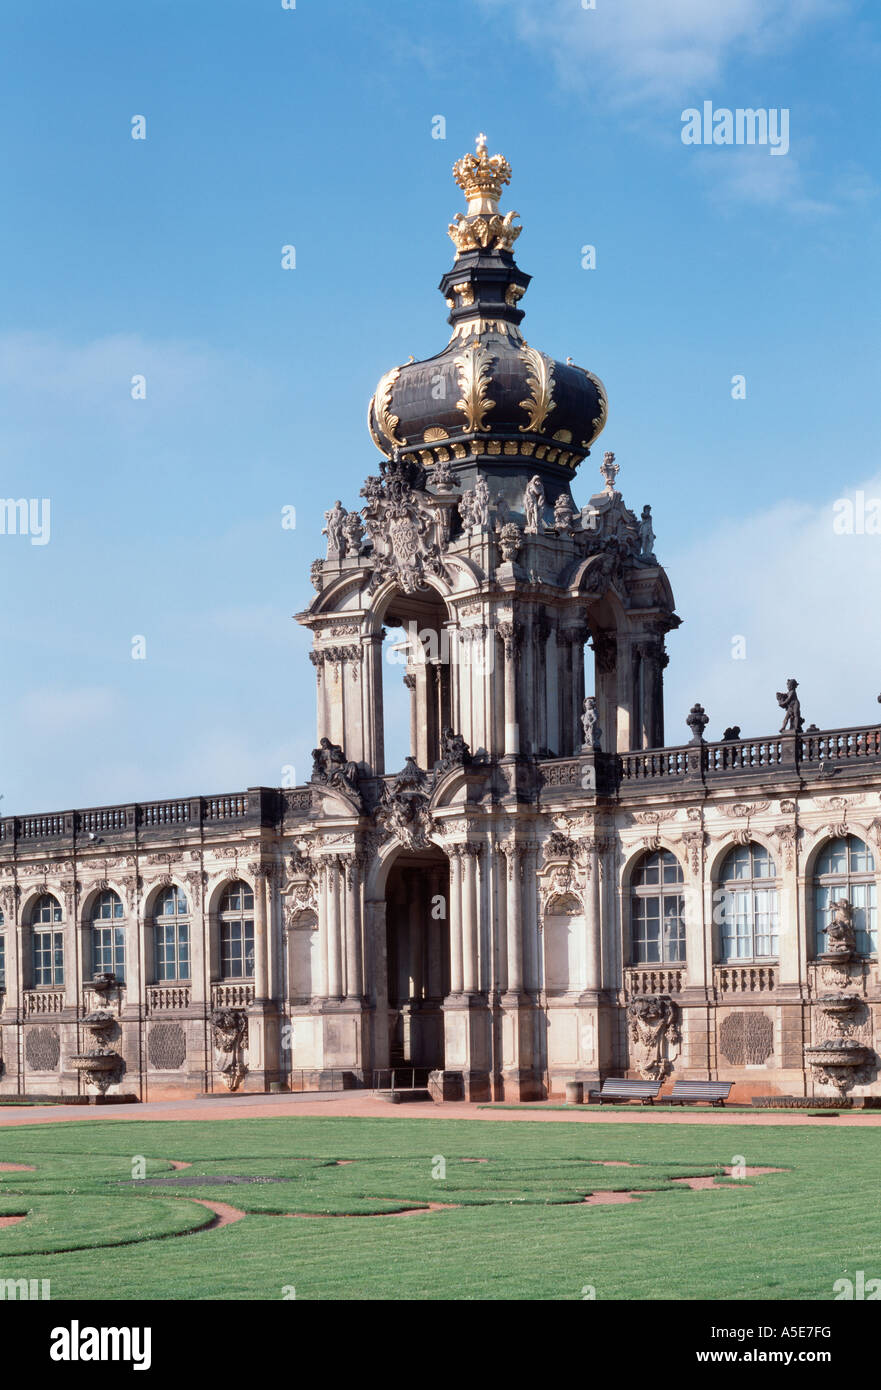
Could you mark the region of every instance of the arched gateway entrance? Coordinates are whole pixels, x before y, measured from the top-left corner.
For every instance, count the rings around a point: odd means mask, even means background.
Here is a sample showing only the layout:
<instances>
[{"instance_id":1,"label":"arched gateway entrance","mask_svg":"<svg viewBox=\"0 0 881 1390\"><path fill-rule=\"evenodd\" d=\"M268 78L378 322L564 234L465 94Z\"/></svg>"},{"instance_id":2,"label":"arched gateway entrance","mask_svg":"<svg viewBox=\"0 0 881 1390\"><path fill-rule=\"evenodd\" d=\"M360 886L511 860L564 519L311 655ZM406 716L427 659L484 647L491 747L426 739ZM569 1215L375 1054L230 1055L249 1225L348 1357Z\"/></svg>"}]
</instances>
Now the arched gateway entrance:
<instances>
[{"instance_id":1,"label":"arched gateway entrance","mask_svg":"<svg viewBox=\"0 0 881 1390\"><path fill-rule=\"evenodd\" d=\"M448 914L449 870L447 856L433 847L420 851L402 853L391 868L386 885L386 956L389 1065L433 1069L444 1068L444 1032L442 1004L450 989L450 951Z\"/></svg>"}]
</instances>

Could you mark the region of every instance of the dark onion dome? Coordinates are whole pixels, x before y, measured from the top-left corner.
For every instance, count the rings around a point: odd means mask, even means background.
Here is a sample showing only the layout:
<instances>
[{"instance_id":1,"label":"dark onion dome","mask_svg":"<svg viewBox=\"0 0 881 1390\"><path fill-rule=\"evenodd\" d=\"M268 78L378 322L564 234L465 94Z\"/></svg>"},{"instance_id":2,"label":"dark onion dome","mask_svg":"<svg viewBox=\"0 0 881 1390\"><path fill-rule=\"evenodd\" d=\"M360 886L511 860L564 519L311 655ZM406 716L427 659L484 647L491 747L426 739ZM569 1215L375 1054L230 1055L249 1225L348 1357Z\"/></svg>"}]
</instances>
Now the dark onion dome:
<instances>
[{"instance_id":1,"label":"dark onion dome","mask_svg":"<svg viewBox=\"0 0 881 1390\"><path fill-rule=\"evenodd\" d=\"M511 249L521 230L514 211L502 216L497 205L504 184L510 182L511 166L502 155L487 156L485 137L480 135L476 155L467 154L454 165L454 176L468 199L467 214L457 214L448 231L458 251L453 269L444 275L439 285L450 311L448 319L453 331L448 345L432 358L396 367L381 379L368 409L368 424L375 446L387 457L412 455L425 464L480 460L483 467L492 455L535 461L571 476L607 423L607 396L599 377L569 361L562 363L524 342L519 326L525 314L517 307L532 278L517 267Z\"/></svg>"}]
</instances>

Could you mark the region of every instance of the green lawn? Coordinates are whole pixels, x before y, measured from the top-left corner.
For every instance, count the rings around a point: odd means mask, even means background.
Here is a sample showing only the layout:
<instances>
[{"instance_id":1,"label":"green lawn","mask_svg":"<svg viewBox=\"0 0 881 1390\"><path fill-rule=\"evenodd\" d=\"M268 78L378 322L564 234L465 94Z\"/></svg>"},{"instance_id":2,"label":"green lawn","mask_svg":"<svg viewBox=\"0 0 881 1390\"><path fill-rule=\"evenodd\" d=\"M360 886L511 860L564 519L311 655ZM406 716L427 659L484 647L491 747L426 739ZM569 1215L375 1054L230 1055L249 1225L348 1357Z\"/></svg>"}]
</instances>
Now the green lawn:
<instances>
[{"instance_id":1,"label":"green lawn","mask_svg":"<svg viewBox=\"0 0 881 1390\"><path fill-rule=\"evenodd\" d=\"M834 1281L863 1268L867 1278L881 1276L880 1132L856 1127L587 1124L293 1117L276 1119L191 1122L75 1122L0 1129L0 1162L33 1164L34 1172L0 1172L0 1215L28 1212L26 1221L0 1228L0 1278L51 1279L52 1298L281 1299L292 1285L298 1299L580 1299L589 1285L600 1299L832 1299ZM747 1165L785 1168L717 1191L694 1191L670 1179L721 1173L740 1154ZM224 1202L248 1213L244 1220L221 1229L201 1230L213 1217L194 1197ZM585 1206L585 1194L609 1189L645 1192L634 1204ZM434 1202L454 1208L394 1218L391 1213ZM132 1182L132 1160L145 1159L145 1179ZM339 1219L293 1219L284 1213L325 1214ZM169 1185L167 1179L199 1177L198 1186ZM176 1174L169 1160L187 1160L192 1166ZM220 1178L282 1179L230 1184ZM626 1162L638 1167L602 1166L599 1160Z\"/></svg>"}]
</instances>

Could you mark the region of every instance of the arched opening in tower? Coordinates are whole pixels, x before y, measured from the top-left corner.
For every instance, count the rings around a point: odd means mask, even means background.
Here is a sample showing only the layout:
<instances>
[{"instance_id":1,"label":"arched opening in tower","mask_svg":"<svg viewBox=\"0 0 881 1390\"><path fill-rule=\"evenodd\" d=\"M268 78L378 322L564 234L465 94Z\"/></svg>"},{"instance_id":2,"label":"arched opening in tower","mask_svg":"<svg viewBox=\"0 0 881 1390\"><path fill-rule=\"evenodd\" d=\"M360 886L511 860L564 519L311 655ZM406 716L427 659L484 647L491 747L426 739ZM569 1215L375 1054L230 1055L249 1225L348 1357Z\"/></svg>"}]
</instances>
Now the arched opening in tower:
<instances>
[{"instance_id":1,"label":"arched opening in tower","mask_svg":"<svg viewBox=\"0 0 881 1390\"><path fill-rule=\"evenodd\" d=\"M448 907L449 885L448 859L441 851L433 847L423 851L402 853L389 874L386 892L386 958L390 1065L442 1070L444 1064L444 1027L442 1004L450 989L450 952Z\"/></svg>"},{"instance_id":2,"label":"arched opening in tower","mask_svg":"<svg viewBox=\"0 0 881 1390\"><path fill-rule=\"evenodd\" d=\"M403 768L406 756L413 756L420 767L429 772L441 755L441 732L453 723L453 692L452 665L455 658L454 642L448 627L448 612L441 598L430 588L412 594L394 593L382 619L386 632L382 654L382 741L385 773L392 773Z\"/></svg>"}]
</instances>

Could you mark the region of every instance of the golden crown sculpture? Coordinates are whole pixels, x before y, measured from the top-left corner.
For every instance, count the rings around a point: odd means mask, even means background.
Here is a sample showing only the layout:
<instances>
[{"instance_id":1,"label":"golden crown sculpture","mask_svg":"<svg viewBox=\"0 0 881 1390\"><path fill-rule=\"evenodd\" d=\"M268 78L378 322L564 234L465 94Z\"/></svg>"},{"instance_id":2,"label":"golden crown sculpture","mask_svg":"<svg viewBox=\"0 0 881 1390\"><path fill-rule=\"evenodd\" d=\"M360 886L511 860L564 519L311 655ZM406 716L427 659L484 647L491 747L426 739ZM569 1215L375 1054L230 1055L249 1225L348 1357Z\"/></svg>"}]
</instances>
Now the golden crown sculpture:
<instances>
[{"instance_id":1,"label":"golden crown sculpture","mask_svg":"<svg viewBox=\"0 0 881 1390\"><path fill-rule=\"evenodd\" d=\"M499 212L498 203L504 185L510 182L512 170L509 161L501 154L488 156L486 148L486 136L480 133L476 140L476 154L466 154L453 165L454 180L464 192L468 202L467 214L457 213L448 230L459 256L470 250L486 249L510 251L522 228L514 224L514 219L520 215L511 211L503 218Z\"/></svg>"},{"instance_id":2,"label":"golden crown sculpture","mask_svg":"<svg viewBox=\"0 0 881 1390\"><path fill-rule=\"evenodd\" d=\"M464 192L469 203L487 200L497 205L504 185L510 183L512 170L509 162L502 154L496 154L491 157L487 154L486 137L482 132L476 139L476 154L466 154L453 165L453 172L456 183ZM495 207L474 207L473 212L496 211Z\"/></svg>"}]
</instances>

